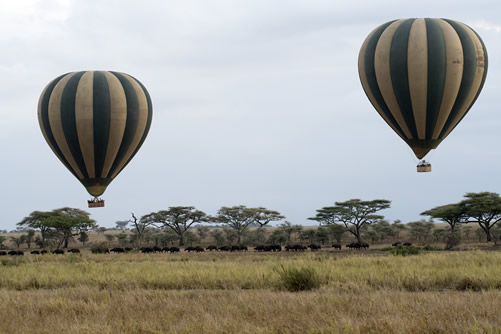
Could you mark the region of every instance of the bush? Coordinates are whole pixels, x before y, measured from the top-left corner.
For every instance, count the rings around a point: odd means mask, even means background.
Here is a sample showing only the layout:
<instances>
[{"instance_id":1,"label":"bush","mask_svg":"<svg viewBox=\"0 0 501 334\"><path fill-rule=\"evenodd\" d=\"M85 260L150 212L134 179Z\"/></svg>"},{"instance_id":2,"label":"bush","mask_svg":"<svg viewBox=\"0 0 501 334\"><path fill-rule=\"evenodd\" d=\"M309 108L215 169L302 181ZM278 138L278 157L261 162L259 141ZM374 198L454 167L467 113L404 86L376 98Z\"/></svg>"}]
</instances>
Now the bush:
<instances>
[{"instance_id":1,"label":"bush","mask_svg":"<svg viewBox=\"0 0 501 334\"><path fill-rule=\"evenodd\" d=\"M395 256L399 256L416 255L420 254L421 250L420 248L413 246L404 246L398 245L400 246L394 247L391 251L390 249L390 254L394 255Z\"/></svg>"},{"instance_id":2,"label":"bush","mask_svg":"<svg viewBox=\"0 0 501 334\"><path fill-rule=\"evenodd\" d=\"M292 292L305 291L316 289L320 287L321 283L320 279L317 272L312 268L299 268L291 266L287 267L281 266L280 269L276 270L279 276L281 287L287 290Z\"/></svg>"},{"instance_id":3,"label":"bush","mask_svg":"<svg viewBox=\"0 0 501 334\"><path fill-rule=\"evenodd\" d=\"M107 248L105 243L100 243L102 244L96 244L91 246L90 249L93 254L100 254L107 253L109 252L108 248Z\"/></svg>"},{"instance_id":4,"label":"bush","mask_svg":"<svg viewBox=\"0 0 501 334\"><path fill-rule=\"evenodd\" d=\"M439 247L427 244L428 245L425 245L422 249L426 251L433 251L442 250Z\"/></svg>"}]
</instances>

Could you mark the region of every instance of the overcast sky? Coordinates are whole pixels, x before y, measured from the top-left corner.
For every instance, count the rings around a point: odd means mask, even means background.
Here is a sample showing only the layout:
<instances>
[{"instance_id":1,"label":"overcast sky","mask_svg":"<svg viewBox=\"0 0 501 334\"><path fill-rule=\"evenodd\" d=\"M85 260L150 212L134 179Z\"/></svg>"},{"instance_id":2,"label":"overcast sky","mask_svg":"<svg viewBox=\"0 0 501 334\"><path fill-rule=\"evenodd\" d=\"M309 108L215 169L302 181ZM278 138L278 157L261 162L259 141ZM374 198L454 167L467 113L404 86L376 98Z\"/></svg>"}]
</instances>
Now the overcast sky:
<instances>
[{"instance_id":1,"label":"overcast sky","mask_svg":"<svg viewBox=\"0 0 501 334\"><path fill-rule=\"evenodd\" d=\"M420 212L435 206L460 201L466 192L491 191L500 193L501 143L501 68L501 3L493 1L431 1L257 0L84 0L0 0L0 139L2 192L0 229L14 229L17 222L35 210L50 210L67 206L88 210L100 226L112 227L117 220L129 219L131 211L139 216L178 205L193 206L212 215L222 206L245 205L249 207L263 206L281 212L292 224L312 224L306 219L315 215L316 209L353 198L368 200L381 198L392 200L391 208L381 212L390 220L414 221L421 219ZM489 55L489 69L484 89L472 109L450 136L426 158L433 164L433 173L416 173L417 160L412 152L375 111L363 92L358 75L357 62L359 49L366 36L377 26L390 20L409 17L443 17L460 21L470 26L483 38ZM149 135L136 157L113 182L103 196L105 208L87 209L87 191L58 160L44 140L38 124L37 107L39 97L46 84L61 74L81 70L113 70L131 74L146 86L153 101L153 120Z\"/></svg>"}]
</instances>

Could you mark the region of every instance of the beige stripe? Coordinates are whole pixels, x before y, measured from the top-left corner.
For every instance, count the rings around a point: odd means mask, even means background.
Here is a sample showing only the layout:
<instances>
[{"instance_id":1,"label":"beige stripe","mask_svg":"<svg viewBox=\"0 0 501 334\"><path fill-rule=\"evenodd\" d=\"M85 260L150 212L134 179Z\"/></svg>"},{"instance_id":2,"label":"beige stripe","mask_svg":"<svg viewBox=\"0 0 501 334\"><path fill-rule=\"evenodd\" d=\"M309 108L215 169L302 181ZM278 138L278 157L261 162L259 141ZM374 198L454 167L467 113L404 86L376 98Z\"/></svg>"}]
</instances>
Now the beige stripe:
<instances>
[{"instance_id":1,"label":"beige stripe","mask_svg":"<svg viewBox=\"0 0 501 334\"><path fill-rule=\"evenodd\" d=\"M43 125L42 118L41 113L42 115L42 101L45 94L48 88L52 83L55 79L54 79L45 87L39 99L38 108L38 117L39 125L41 129L43 135L46 141L49 145L53 152L57 155L55 148L53 147L52 146L48 138L47 134Z\"/></svg>"},{"instance_id":2,"label":"beige stripe","mask_svg":"<svg viewBox=\"0 0 501 334\"><path fill-rule=\"evenodd\" d=\"M365 92L368 98L376 110L380 115L393 130L400 136L401 136L398 130L382 110L382 108L376 101L369 86L367 79L367 75L365 69L365 64L364 60L367 47L369 40L371 39L375 32L380 27L378 27L372 31L365 40L360 50L358 62L359 74L362 85Z\"/></svg>"},{"instance_id":3,"label":"beige stripe","mask_svg":"<svg viewBox=\"0 0 501 334\"><path fill-rule=\"evenodd\" d=\"M49 110L48 115L51 129L57 144L61 151L63 155L79 178L83 179L84 177L77 165L66 142L63 130L61 119L61 114L60 107L62 95L65 86L68 81L77 72L73 72L68 74L59 81L54 88L49 101Z\"/></svg>"},{"instance_id":4,"label":"beige stripe","mask_svg":"<svg viewBox=\"0 0 501 334\"><path fill-rule=\"evenodd\" d=\"M117 168L112 175L111 178L113 178L119 173L126 163L137 147L144 133L146 127L148 114L148 105L146 97L140 85L131 77L124 73L120 73L125 76L133 86L137 95L139 104L139 116L137 129L135 135L127 152L122 160L119 164Z\"/></svg>"},{"instance_id":5,"label":"beige stripe","mask_svg":"<svg viewBox=\"0 0 501 334\"><path fill-rule=\"evenodd\" d=\"M94 137L93 110L93 88L94 72L91 71L85 72L79 81L77 88L75 102L75 116L78 138L80 147L89 178L95 178Z\"/></svg>"},{"instance_id":6,"label":"beige stripe","mask_svg":"<svg viewBox=\"0 0 501 334\"><path fill-rule=\"evenodd\" d=\"M444 89L439 113L432 137L431 138L437 140L449 116L457 96L461 83L464 63L463 60L463 53L460 39L456 32L449 23L440 19L433 19L439 24L443 34L445 42L446 54L446 73Z\"/></svg>"},{"instance_id":7,"label":"beige stripe","mask_svg":"<svg viewBox=\"0 0 501 334\"><path fill-rule=\"evenodd\" d=\"M420 18L415 20L412 25L410 31L408 45L408 76L410 96L418 137L418 139L426 139L426 127L427 105L428 67L428 59L427 36L426 24L424 19Z\"/></svg>"},{"instance_id":8,"label":"beige stripe","mask_svg":"<svg viewBox=\"0 0 501 334\"><path fill-rule=\"evenodd\" d=\"M407 138L412 140L413 138L400 111L398 103L393 90L390 71L390 49L392 40L396 30L406 19L402 19L393 23L385 29L378 42L375 53L375 69L377 81L382 95L390 111Z\"/></svg>"},{"instance_id":9,"label":"beige stripe","mask_svg":"<svg viewBox=\"0 0 501 334\"><path fill-rule=\"evenodd\" d=\"M451 124L451 125L443 137L444 138L451 132L463 117L468 110L474 99L477 94L481 84L485 68L485 56L483 50L482 45L476 34L466 25L460 22L455 22L462 26L468 33L475 47L476 51L476 71L474 79L469 93L460 111L456 116Z\"/></svg>"},{"instance_id":10,"label":"beige stripe","mask_svg":"<svg viewBox=\"0 0 501 334\"><path fill-rule=\"evenodd\" d=\"M123 137L126 124L127 112L126 96L123 88L117 77L108 72L103 72L107 81L109 89L111 110L110 129L108 143L105 160L101 177L106 178L112 166L120 147Z\"/></svg>"}]
</instances>

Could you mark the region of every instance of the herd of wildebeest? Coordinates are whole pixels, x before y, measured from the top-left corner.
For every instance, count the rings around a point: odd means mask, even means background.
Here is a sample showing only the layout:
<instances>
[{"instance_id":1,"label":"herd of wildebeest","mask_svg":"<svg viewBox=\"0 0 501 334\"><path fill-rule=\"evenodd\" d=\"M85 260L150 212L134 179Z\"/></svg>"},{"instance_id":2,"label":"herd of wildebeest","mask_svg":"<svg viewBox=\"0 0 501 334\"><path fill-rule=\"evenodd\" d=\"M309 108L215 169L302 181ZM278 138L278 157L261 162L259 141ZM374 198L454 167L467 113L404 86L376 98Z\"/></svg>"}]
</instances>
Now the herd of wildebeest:
<instances>
[{"instance_id":1,"label":"herd of wildebeest","mask_svg":"<svg viewBox=\"0 0 501 334\"><path fill-rule=\"evenodd\" d=\"M167 247L161 248L156 246L154 247L142 247L137 250L129 247L99 248L91 248L92 253L127 253L131 252L152 253L178 253L183 250L178 247ZM277 244L267 245L259 245L252 248L257 252L280 252L284 250L287 252L302 252L307 250L316 251L323 249L321 245L312 243L306 246L301 244L287 245L283 247ZM225 246L218 247L215 245L210 245L204 248L200 246L191 246L183 248L185 252L194 252L198 253L207 251L214 252L223 252L248 251L249 247L243 245ZM369 244L365 242L354 242L344 246L351 250L365 250L369 249ZM80 249L74 248L66 250L60 248L51 251L52 254L62 255L66 252L76 254L80 253ZM9 251L0 251L0 256L23 256L25 251L19 250L13 250ZM49 253L49 251L44 249L42 250L34 250L29 253L37 256ZM400 245L406 247L413 245L409 242L396 242L391 245L395 247ZM331 246L336 250L342 250L342 245L336 243Z\"/></svg>"}]
</instances>

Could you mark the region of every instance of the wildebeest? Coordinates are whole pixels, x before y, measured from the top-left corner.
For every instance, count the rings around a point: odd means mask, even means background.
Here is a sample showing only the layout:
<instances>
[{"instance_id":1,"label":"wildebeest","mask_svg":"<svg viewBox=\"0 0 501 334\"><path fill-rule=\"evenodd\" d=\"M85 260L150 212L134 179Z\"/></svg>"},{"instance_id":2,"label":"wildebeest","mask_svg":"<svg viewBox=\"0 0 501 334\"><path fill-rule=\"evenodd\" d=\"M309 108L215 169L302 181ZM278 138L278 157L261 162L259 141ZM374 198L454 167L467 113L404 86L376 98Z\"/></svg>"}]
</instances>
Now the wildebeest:
<instances>
[{"instance_id":1,"label":"wildebeest","mask_svg":"<svg viewBox=\"0 0 501 334\"><path fill-rule=\"evenodd\" d=\"M169 251L172 253L176 253L180 252L180 248L178 247L170 247Z\"/></svg>"},{"instance_id":2,"label":"wildebeest","mask_svg":"<svg viewBox=\"0 0 501 334\"><path fill-rule=\"evenodd\" d=\"M8 256L9 255L13 256L18 255L17 251L13 250L12 250L8 252Z\"/></svg>"},{"instance_id":3,"label":"wildebeest","mask_svg":"<svg viewBox=\"0 0 501 334\"><path fill-rule=\"evenodd\" d=\"M306 246L312 250L310 251L315 251L321 249L321 246L317 244L309 244L311 245Z\"/></svg>"},{"instance_id":4,"label":"wildebeest","mask_svg":"<svg viewBox=\"0 0 501 334\"><path fill-rule=\"evenodd\" d=\"M367 249L369 248L369 244L365 242L354 242L347 245L346 246L347 248L360 250L362 248Z\"/></svg>"},{"instance_id":5,"label":"wildebeest","mask_svg":"<svg viewBox=\"0 0 501 334\"><path fill-rule=\"evenodd\" d=\"M32 252L31 250L31 254L35 255L39 255L40 253L41 252L37 250L33 250Z\"/></svg>"},{"instance_id":6,"label":"wildebeest","mask_svg":"<svg viewBox=\"0 0 501 334\"><path fill-rule=\"evenodd\" d=\"M303 251L307 249L307 247L299 244L294 244L296 245L289 245L285 246L285 250L288 251Z\"/></svg>"},{"instance_id":7,"label":"wildebeest","mask_svg":"<svg viewBox=\"0 0 501 334\"><path fill-rule=\"evenodd\" d=\"M392 245L392 247L396 247L402 244L399 240L398 242L394 242Z\"/></svg>"},{"instance_id":8,"label":"wildebeest","mask_svg":"<svg viewBox=\"0 0 501 334\"><path fill-rule=\"evenodd\" d=\"M348 248L351 249L360 249L361 246L360 243L356 242L353 242L345 246Z\"/></svg>"},{"instance_id":9,"label":"wildebeest","mask_svg":"<svg viewBox=\"0 0 501 334\"><path fill-rule=\"evenodd\" d=\"M116 248L112 248L110 251L110 252L119 253L123 253L125 252L124 248L118 247L114 247Z\"/></svg>"},{"instance_id":10,"label":"wildebeest","mask_svg":"<svg viewBox=\"0 0 501 334\"><path fill-rule=\"evenodd\" d=\"M7 252L5 251L0 251L0 256L6 256L7 254Z\"/></svg>"},{"instance_id":11,"label":"wildebeest","mask_svg":"<svg viewBox=\"0 0 501 334\"><path fill-rule=\"evenodd\" d=\"M152 248L154 252L161 252L162 250L160 247L156 246L155 246Z\"/></svg>"},{"instance_id":12,"label":"wildebeest","mask_svg":"<svg viewBox=\"0 0 501 334\"><path fill-rule=\"evenodd\" d=\"M211 251L216 251L218 250L217 246L213 245L208 245L210 246L207 246L206 250Z\"/></svg>"},{"instance_id":13,"label":"wildebeest","mask_svg":"<svg viewBox=\"0 0 501 334\"><path fill-rule=\"evenodd\" d=\"M195 248L191 246L187 247L184 249L184 251L189 252L195 251Z\"/></svg>"},{"instance_id":14,"label":"wildebeest","mask_svg":"<svg viewBox=\"0 0 501 334\"><path fill-rule=\"evenodd\" d=\"M264 251L265 247L264 245L259 245L255 247L254 246L254 250L260 252Z\"/></svg>"},{"instance_id":15,"label":"wildebeest","mask_svg":"<svg viewBox=\"0 0 501 334\"><path fill-rule=\"evenodd\" d=\"M73 249L69 249L67 252L75 254L79 254L80 252L80 250L76 248L71 248Z\"/></svg>"},{"instance_id":16,"label":"wildebeest","mask_svg":"<svg viewBox=\"0 0 501 334\"><path fill-rule=\"evenodd\" d=\"M44 255L42 254L47 254L48 252L48 251L44 249L40 251L40 254Z\"/></svg>"},{"instance_id":17,"label":"wildebeest","mask_svg":"<svg viewBox=\"0 0 501 334\"><path fill-rule=\"evenodd\" d=\"M244 245L233 245L235 246L231 246L231 251L247 251L248 249L248 247Z\"/></svg>"},{"instance_id":18,"label":"wildebeest","mask_svg":"<svg viewBox=\"0 0 501 334\"><path fill-rule=\"evenodd\" d=\"M152 253L154 252L152 248L148 247L143 247L139 250L143 253Z\"/></svg>"},{"instance_id":19,"label":"wildebeest","mask_svg":"<svg viewBox=\"0 0 501 334\"><path fill-rule=\"evenodd\" d=\"M53 254L60 255L64 254L66 252L62 249L54 249L56 250L52 251Z\"/></svg>"},{"instance_id":20,"label":"wildebeest","mask_svg":"<svg viewBox=\"0 0 501 334\"><path fill-rule=\"evenodd\" d=\"M331 246L335 249L337 249L341 250L342 246L339 244L334 244Z\"/></svg>"},{"instance_id":21,"label":"wildebeest","mask_svg":"<svg viewBox=\"0 0 501 334\"><path fill-rule=\"evenodd\" d=\"M231 247L229 246L221 246L223 247L219 247L218 250L221 251L231 251Z\"/></svg>"},{"instance_id":22,"label":"wildebeest","mask_svg":"<svg viewBox=\"0 0 501 334\"><path fill-rule=\"evenodd\" d=\"M410 242L405 242L404 241L403 246L407 246L408 247L412 246L412 243Z\"/></svg>"},{"instance_id":23,"label":"wildebeest","mask_svg":"<svg viewBox=\"0 0 501 334\"><path fill-rule=\"evenodd\" d=\"M205 251L204 248L200 246L196 246L195 248L194 246L194 251L197 252L203 252Z\"/></svg>"}]
</instances>

